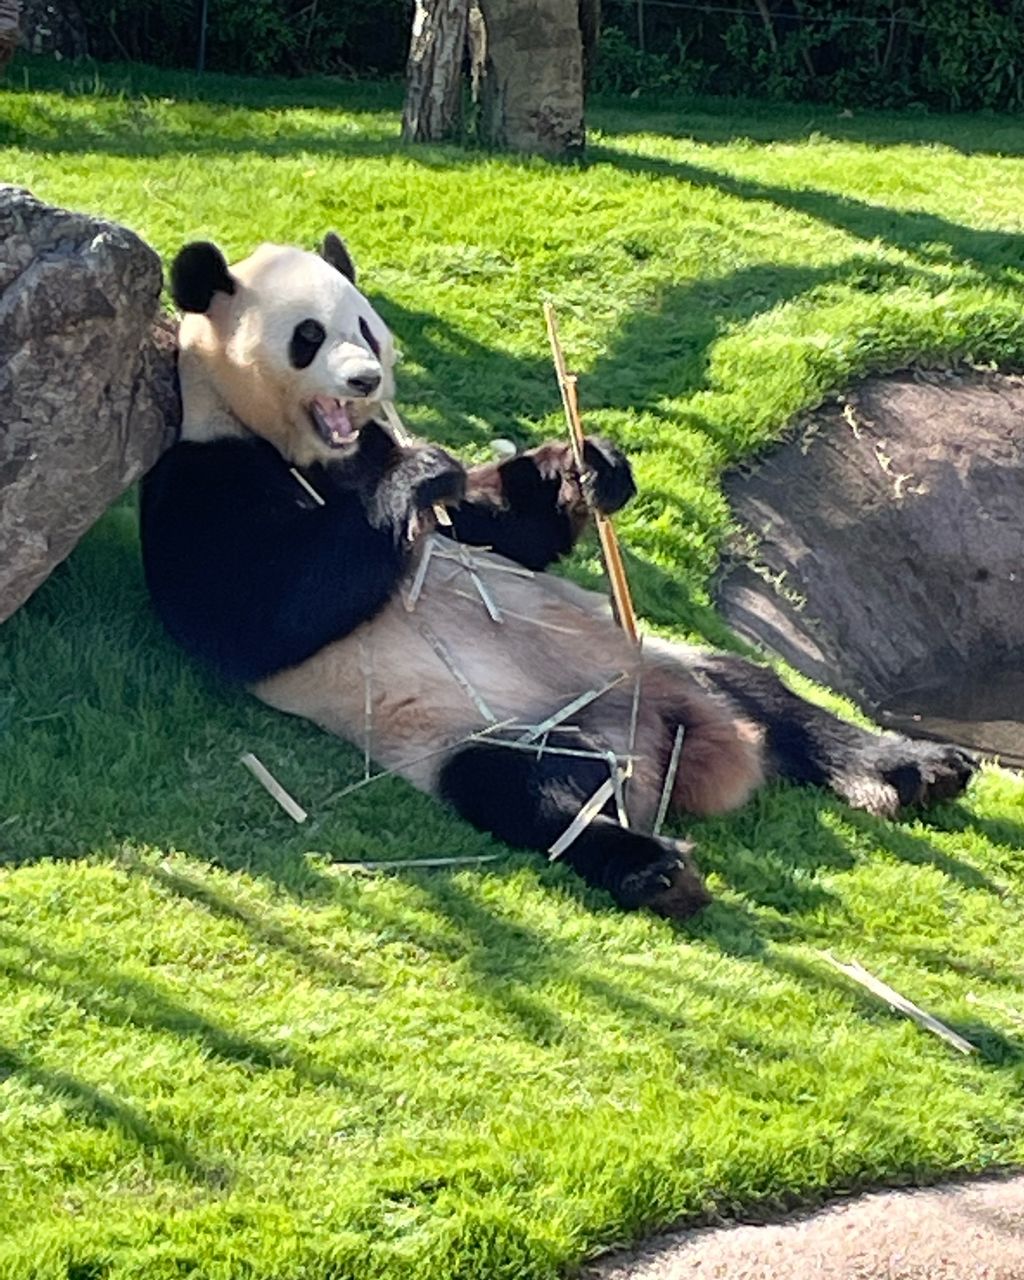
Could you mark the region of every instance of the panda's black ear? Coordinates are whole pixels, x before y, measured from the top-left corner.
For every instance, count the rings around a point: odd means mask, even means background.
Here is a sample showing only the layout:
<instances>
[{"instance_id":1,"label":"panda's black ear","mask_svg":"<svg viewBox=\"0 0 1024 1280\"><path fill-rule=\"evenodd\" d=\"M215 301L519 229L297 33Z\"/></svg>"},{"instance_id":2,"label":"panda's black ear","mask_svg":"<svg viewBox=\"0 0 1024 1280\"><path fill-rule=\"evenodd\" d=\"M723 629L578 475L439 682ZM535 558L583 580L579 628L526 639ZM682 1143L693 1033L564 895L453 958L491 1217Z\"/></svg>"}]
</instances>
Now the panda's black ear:
<instances>
[{"instance_id":1,"label":"panda's black ear","mask_svg":"<svg viewBox=\"0 0 1024 1280\"><path fill-rule=\"evenodd\" d=\"M208 310L216 292L234 294L236 286L223 255L213 243L200 241L189 243L180 250L171 267L171 291L175 304L184 312L204 313Z\"/></svg>"},{"instance_id":2,"label":"panda's black ear","mask_svg":"<svg viewBox=\"0 0 1024 1280\"><path fill-rule=\"evenodd\" d=\"M324 238L320 252L320 256L354 284L356 283L356 270L352 259L345 244L335 232L329 232Z\"/></svg>"}]
</instances>

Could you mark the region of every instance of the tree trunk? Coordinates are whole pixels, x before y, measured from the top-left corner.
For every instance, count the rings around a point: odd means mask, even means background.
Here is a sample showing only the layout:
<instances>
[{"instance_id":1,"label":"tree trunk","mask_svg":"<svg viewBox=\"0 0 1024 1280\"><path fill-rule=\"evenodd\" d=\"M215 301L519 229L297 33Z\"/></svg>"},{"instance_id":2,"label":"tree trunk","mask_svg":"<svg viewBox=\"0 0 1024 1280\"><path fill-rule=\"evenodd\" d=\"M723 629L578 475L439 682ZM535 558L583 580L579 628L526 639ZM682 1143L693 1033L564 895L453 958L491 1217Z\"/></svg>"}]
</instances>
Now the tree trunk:
<instances>
[{"instance_id":1,"label":"tree trunk","mask_svg":"<svg viewBox=\"0 0 1024 1280\"><path fill-rule=\"evenodd\" d=\"M405 141L439 141L456 133L459 124L462 93L462 65L470 0L416 0L416 5L407 68L406 98L402 126L402 136Z\"/></svg>"},{"instance_id":2,"label":"tree trunk","mask_svg":"<svg viewBox=\"0 0 1024 1280\"><path fill-rule=\"evenodd\" d=\"M2 72L13 55L19 39L20 0L0 0L0 72Z\"/></svg>"},{"instance_id":3,"label":"tree trunk","mask_svg":"<svg viewBox=\"0 0 1024 1280\"><path fill-rule=\"evenodd\" d=\"M583 58L578 0L480 0L487 33L487 52L481 106L481 132L484 140L492 145L561 156L582 150L584 142Z\"/></svg>"},{"instance_id":4,"label":"tree trunk","mask_svg":"<svg viewBox=\"0 0 1024 1280\"><path fill-rule=\"evenodd\" d=\"M583 56L584 88L589 89L592 85L599 41L602 16L601 7L601 0L579 0L578 4Z\"/></svg>"}]
</instances>

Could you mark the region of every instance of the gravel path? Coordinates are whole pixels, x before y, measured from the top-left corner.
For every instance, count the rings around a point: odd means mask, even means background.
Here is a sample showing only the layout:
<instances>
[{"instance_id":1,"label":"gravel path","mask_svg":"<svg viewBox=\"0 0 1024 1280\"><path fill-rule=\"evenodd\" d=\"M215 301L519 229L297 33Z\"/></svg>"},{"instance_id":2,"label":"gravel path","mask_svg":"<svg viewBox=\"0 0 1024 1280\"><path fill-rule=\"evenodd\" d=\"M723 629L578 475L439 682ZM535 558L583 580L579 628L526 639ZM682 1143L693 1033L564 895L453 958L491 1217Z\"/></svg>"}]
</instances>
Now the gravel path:
<instances>
[{"instance_id":1,"label":"gravel path","mask_svg":"<svg viewBox=\"0 0 1024 1280\"><path fill-rule=\"evenodd\" d=\"M1011 1178L919 1190L878 1192L843 1201L797 1219L760 1227L746 1225L685 1231L662 1236L634 1253L610 1256L584 1271L585 1280L826 1280L1024 1280L1024 1175Z\"/></svg>"}]
</instances>

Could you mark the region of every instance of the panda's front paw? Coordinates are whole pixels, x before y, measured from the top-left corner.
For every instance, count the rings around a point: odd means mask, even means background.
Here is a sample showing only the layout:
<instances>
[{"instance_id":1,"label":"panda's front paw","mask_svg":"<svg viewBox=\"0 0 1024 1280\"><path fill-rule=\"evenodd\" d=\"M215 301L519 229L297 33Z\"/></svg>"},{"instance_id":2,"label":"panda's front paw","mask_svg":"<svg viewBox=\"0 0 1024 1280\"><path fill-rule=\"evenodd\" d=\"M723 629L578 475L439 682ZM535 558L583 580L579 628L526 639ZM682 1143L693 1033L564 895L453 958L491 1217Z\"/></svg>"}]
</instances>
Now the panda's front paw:
<instances>
[{"instance_id":1,"label":"panda's front paw","mask_svg":"<svg viewBox=\"0 0 1024 1280\"><path fill-rule=\"evenodd\" d=\"M464 497L466 486L466 471L464 465L439 447L431 445L415 449L408 460L408 469L413 481L413 503L416 511L425 511L438 504L458 503Z\"/></svg>"},{"instance_id":2,"label":"panda's front paw","mask_svg":"<svg viewBox=\"0 0 1024 1280\"><path fill-rule=\"evenodd\" d=\"M377 526L390 525L397 537L412 541L430 520L429 514L435 507L459 502L464 495L466 483L466 472L462 464L437 445L422 445L402 449L396 462L383 478L374 496L373 517Z\"/></svg>"},{"instance_id":3,"label":"panda's front paw","mask_svg":"<svg viewBox=\"0 0 1024 1280\"><path fill-rule=\"evenodd\" d=\"M590 500L597 510L605 514L612 514L622 508L637 492L631 466L627 458L619 448L605 438L589 436L584 441L583 459L586 470L583 480Z\"/></svg>"},{"instance_id":4,"label":"panda's front paw","mask_svg":"<svg viewBox=\"0 0 1024 1280\"><path fill-rule=\"evenodd\" d=\"M551 482L558 482L557 503L563 509L584 511L591 507L606 515L615 513L634 496L637 490L629 461L618 447L602 437L589 436L584 439L582 476L577 465L574 450L567 442L550 442L501 465L504 498L513 509L525 510L544 502L543 493L550 492Z\"/></svg>"}]
</instances>

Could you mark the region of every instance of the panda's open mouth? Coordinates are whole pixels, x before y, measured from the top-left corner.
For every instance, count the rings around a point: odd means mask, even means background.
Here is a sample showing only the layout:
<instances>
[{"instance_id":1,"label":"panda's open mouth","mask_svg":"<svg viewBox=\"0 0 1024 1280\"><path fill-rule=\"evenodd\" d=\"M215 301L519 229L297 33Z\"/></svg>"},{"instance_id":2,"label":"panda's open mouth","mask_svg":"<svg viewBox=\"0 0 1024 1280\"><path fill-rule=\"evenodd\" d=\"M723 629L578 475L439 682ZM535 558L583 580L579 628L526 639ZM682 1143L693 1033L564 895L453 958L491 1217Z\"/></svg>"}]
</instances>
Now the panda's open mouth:
<instances>
[{"instance_id":1,"label":"panda's open mouth","mask_svg":"<svg viewBox=\"0 0 1024 1280\"><path fill-rule=\"evenodd\" d=\"M319 395L310 400L309 409L317 433L330 448L340 448L352 442L358 434L358 428L352 419L348 404L334 397Z\"/></svg>"}]
</instances>

